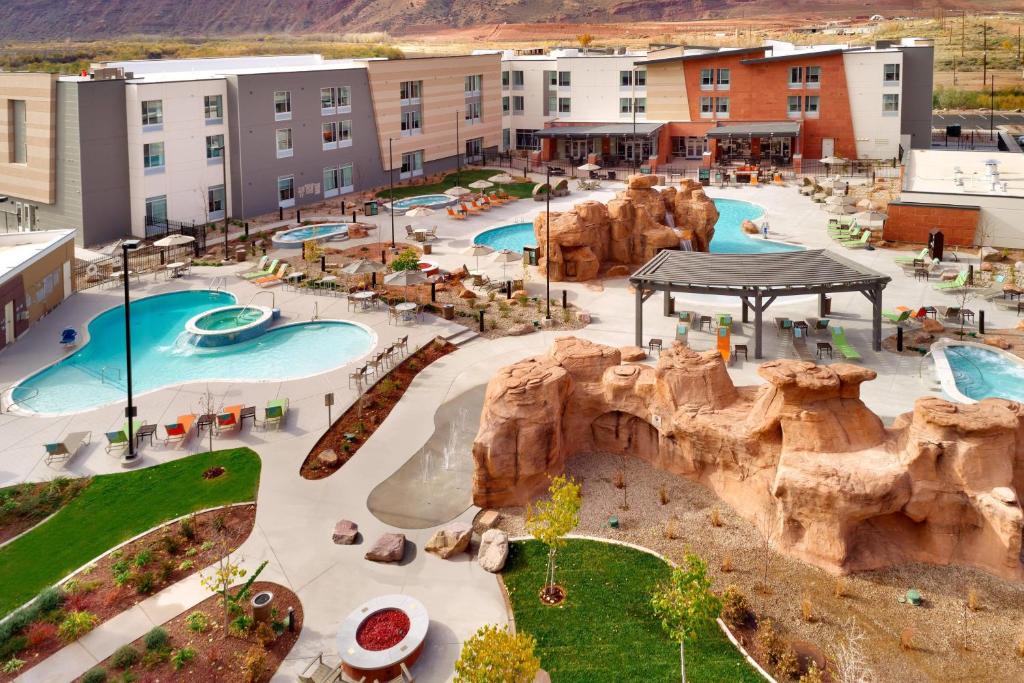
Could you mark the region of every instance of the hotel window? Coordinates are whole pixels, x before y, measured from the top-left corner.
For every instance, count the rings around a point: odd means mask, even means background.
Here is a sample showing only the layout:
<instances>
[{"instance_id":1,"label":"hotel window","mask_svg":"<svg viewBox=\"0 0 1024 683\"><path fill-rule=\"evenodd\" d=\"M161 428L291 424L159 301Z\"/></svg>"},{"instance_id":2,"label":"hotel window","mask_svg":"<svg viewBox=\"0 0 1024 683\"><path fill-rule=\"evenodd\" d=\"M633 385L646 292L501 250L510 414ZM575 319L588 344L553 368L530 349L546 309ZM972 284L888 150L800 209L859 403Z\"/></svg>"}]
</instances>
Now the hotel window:
<instances>
[{"instance_id":1,"label":"hotel window","mask_svg":"<svg viewBox=\"0 0 1024 683\"><path fill-rule=\"evenodd\" d=\"M640 69L636 71L635 81L637 87L646 87L646 76L647 74L646 69Z\"/></svg>"},{"instance_id":2,"label":"hotel window","mask_svg":"<svg viewBox=\"0 0 1024 683\"><path fill-rule=\"evenodd\" d=\"M329 150L337 148L338 135L337 124L336 122L322 123L322 142L323 150Z\"/></svg>"},{"instance_id":3,"label":"hotel window","mask_svg":"<svg viewBox=\"0 0 1024 683\"><path fill-rule=\"evenodd\" d=\"M502 128L502 146L503 150L508 150L511 146L511 131L507 128Z\"/></svg>"},{"instance_id":4,"label":"hotel window","mask_svg":"<svg viewBox=\"0 0 1024 683\"><path fill-rule=\"evenodd\" d=\"M335 89L332 87L320 88L321 108L322 115L329 115L334 114L336 110Z\"/></svg>"},{"instance_id":5,"label":"hotel window","mask_svg":"<svg viewBox=\"0 0 1024 683\"><path fill-rule=\"evenodd\" d=\"M293 156L292 136L292 128L276 129L276 154L277 158L285 158Z\"/></svg>"},{"instance_id":6,"label":"hotel window","mask_svg":"<svg viewBox=\"0 0 1024 683\"><path fill-rule=\"evenodd\" d=\"M294 176L286 176L278 177L277 183L279 202L279 207L284 208L289 208L295 206L294 181Z\"/></svg>"},{"instance_id":7,"label":"hotel window","mask_svg":"<svg viewBox=\"0 0 1024 683\"><path fill-rule=\"evenodd\" d=\"M400 83L400 98L403 104L412 103L420 99L422 91L422 81L405 81Z\"/></svg>"},{"instance_id":8,"label":"hotel window","mask_svg":"<svg viewBox=\"0 0 1024 683\"><path fill-rule=\"evenodd\" d=\"M225 206L225 193L223 184L208 188L208 220L216 220L224 218Z\"/></svg>"},{"instance_id":9,"label":"hotel window","mask_svg":"<svg viewBox=\"0 0 1024 683\"><path fill-rule=\"evenodd\" d=\"M708 96L701 96L699 105L701 118L712 118L714 109L713 106L713 98Z\"/></svg>"},{"instance_id":10,"label":"hotel window","mask_svg":"<svg viewBox=\"0 0 1024 683\"><path fill-rule=\"evenodd\" d=\"M547 99L544 115L554 115L557 111L557 95L549 95Z\"/></svg>"},{"instance_id":11,"label":"hotel window","mask_svg":"<svg viewBox=\"0 0 1024 683\"><path fill-rule=\"evenodd\" d=\"M632 85L632 76L633 72L628 70L620 70L620 86L624 87L628 87Z\"/></svg>"},{"instance_id":12,"label":"hotel window","mask_svg":"<svg viewBox=\"0 0 1024 683\"><path fill-rule=\"evenodd\" d=\"M501 73L501 81L503 89L508 89L510 82L510 72L507 70L503 70Z\"/></svg>"},{"instance_id":13,"label":"hotel window","mask_svg":"<svg viewBox=\"0 0 1024 683\"><path fill-rule=\"evenodd\" d=\"M520 70L514 70L511 72L512 80L512 86L520 88L524 86L524 72Z\"/></svg>"},{"instance_id":14,"label":"hotel window","mask_svg":"<svg viewBox=\"0 0 1024 683\"><path fill-rule=\"evenodd\" d=\"M158 125L163 123L163 119L162 100L151 100L141 102L142 116L142 126L148 126Z\"/></svg>"},{"instance_id":15,"label":"hotel window","mask_svg":"<svg viewBox=\"0 0 1024 683\"><path fill-rule=\"evenodd\" d=\"M502 96L502 110L503 114L508 114L510 111L510 98L507 96Z\"/></svg>"},{"instance_id":16,"label":"hotel window","mask_svg":"<svg viewBox=\"0 0 1024 683\"><path fill-rule=\"evenodd\" d=\"M211 160L219 159L223 156L224 146L224 135L222 134L206 136L206 159Z\"/></svg>"},{"instance_id":17,"label":"hotel window","mask_svg":"<svg viewBox=\"0 0 1024 683\"><path fill-rule=\"evenodd\" d=\"M899 94L883 94L883 113L894 113L899 112Z\"/></svg>"},{"instance_id":18,"label":"hotel window","mask_svg":"<svg viewBox=\"0 0 1024 683\"><path fill-rule=\"evenodd\" d=\"M799 118L801 111L801 96L787 96L787 109L790 118Z\"/></svg>"},{"instance_id":19,"label":"hotel window","mask_svg":"<svg viewBox=\"0 0 1024 683\"><path fill-rule=\"evenodd\" d=\"M806 84L808 88L819 88L821 80L821 67L817 66L809 66L806 70Z\"/></svg>"},{"instance_id":20,"label":"hotel window","mask_svg":"<svg viewBox=\"0 0 1024 683\"><path fill-rule=\"evenodd\" d=\"M558 86L562 87L566 87L571 85L571 75L569 71L558 71Z\"/></svg>"},{"instance_id":21,"label":"hotel window","mask_svg":"<svg viewBox=\"0 0 1024 683\"><path fill-rule=\"evenodd\" d=\"M339 147L347 147L352 145L352 124L351 120L342 120L338 123L339 135Z\"/></svg>"},{"instance_id":22,"label":"hotel window","mask_svg":"<svg viewBox=\"0 0 1024 683\"><path fill-rule=\"evenodd\" d=\"M640 98L635 98L635 109L638 114L642 114L646 112L646 97Z\"/></svg>"},{"instance_id":23,"label":"hotel window","mask_svg":"<svg viewBox=\"0 0 1024 683\"><path fill-rule=\"evenodd\" d=\"M345 193L351 192L354 188L353 183L353 165L349 164L340 167L340 192Z\"/></svg>"},{"instance_id":24,"label":"hotel window","mask_svg":"<svg viewBox=\"0 0 1024 683\"><path fill-rule=\"evenodd\" d=\"M700 75L700 83L701 89L712 89L714 85L714 69L706 68L701 70Z\"/></svg>"},{"instance_id":25,"label":"hotel window","mask_svg":"<svg viewBox=\"0 0 1024 683\"><path fill-rule=\"evenodd\" d=\"M818 117L819 113L819 96L806 96L804 99L804 106L805 116L812 118Z\"/></svg>"},{"instance_id":26,"label":"hotel window","mask_svg":"<svg viewBox=\"0 0 1024 683\"><path fill-rule=\"evenodd\" d=\"M147 225L155 225L166 224L167 220L167 201L166 196L158 196L145 199L146 217L146 221Z\"/></svg>"},{"instance_id":27,"label":"hotel window","mask_svg":"<svg viewBox=\"0 0 1024 683\"><path fill-rule=\"evenodd\" d=\"M410 153L403 154L401 163L400 178L404 179L423 174L423 150L418 150Z\"/></svg>"},{"instance_id":28,"label":"hotel window","mask_svg":"<svg viewBox=\"0 0 1024 683\"><path fill-rule=\"evenodd\" d=\"M571 98L558 98L558 113L571 113Z\"/></svg>"},{"instance_id":29,"label":"hotel window","mask_svg":"<svg viewBox=\"0 0 1024 683\"><path fill-rule=\"evenodd\" d=\"M291 106L290 91L274 91L274 98L275 120L279 121L291 119Z\"/></svg>"},{"instance_id":30,"label":"hotel window","mask_svg":"<svg viewBox=\"0 0 1024 683\"><path fill-rule=\"evenodd\" d=\"M558 77L558 71L545 71L545 77L549 86L552 87L557 87Z\"/></svg>"},{"instance_id":31,"label":"hotel window","mask_svg":"<svg viewBox=\"0 0 1024 683\"><path fill-rule=\"evenodd\" d=\"M328 198L338 196L340 184L339 185L340 177L339 169L334 167L329 167L324 169L323 174L323 197Z\"/></svg>"},{"instance_id":32,"label":"hotel window","mask_svg":"<svg viewBox=\"0 0 1024 683\"><path fill-rule=\"evenodd\" d=\"M480 123L482 116L482 102L470 102L466 104L466 108L464 116L465 121L470 124Z\"/></svg>"},{"instance_id":33,"label":"hotel window","mask_svg":"<svg viewBox=\"0 0 1024 683\"><path fill-rule=\"evenodd\" d=\"M466 76L464 80L465 84L464 88L467 96L474 95L472 96L478 95L482 89L482 75L469 75L471 76Z\"/></svg>"},{"instance_id":34,"label":"hotel window","mask_svg":"<svg viewBox=\"0 0 1024 683\"><path fill-rule=\"evenodd\" d=\"M524 112L524 96L512 96L512 108L514 114Z\"/></svg>"},{"instance_id":35,"label":"hotel window","mask_svg":"<svg viewBox=\"0 0 1024 683\"><path fill-rule=\"evenodd\" d=\"M164 142L157 142L143 144L144 168L150 170L163 168L165 166L164 147Z\"/></svg>"},{"instance_id":36,"label":"hotel window","mask_svg":"<svg viewBox=\"0 0 1024 683\"><path fill-rule=\"evenodd\" d=\"M204 98L204 109L205 119L207 123L220 123L223 117L223 97L220 95L206 95Z\"/></svg>"},{"instance_id":37,"label":"hotel window","mask_svg":"<svg viewBox=\"0 0 1024 683\"><path fill-rule=\"evenodd\" d=\"M729 89L731 78L731 70L726 68L717 70L717 85L718 89Z\"/></svg>"},{"instance_id":38,"label":"hotel window","mask_svg":"<svg viewBox=\"0 0 1024 683\"><path fill-rule=\"evenodd\" d=\"M27 127L26 100L12 100L10 101L8 114L12 131L12 146L9 157L10 163L23 164L28 164L27 145Z\"/></svg>"},{"instance_id":39,"label":"hotel window","mask_svg":"<svg viewBox=\"0 0 1024 683\"><path fill-rule=\"evenodd\" d=\"M540 149L540 140L536 135L536 129L516 129L516 149L528 149L535 150Z\"/></svg>"},{"instance_id":40,"label":"hotel window","mask_svg":"<svg viewBox=\"0 0 1024 683\"><path fill-rule=\"evenodd\" d=\"M789 87L801 87L803 83L803 67L796 66L798 67L791 67L789 71Z\"/></svg>"},{"instance_id":41,"label":"hotel window","mask_svg":"<svg viewBox=\"0 0 1024 683\"><path fill-rule=\"evenodd\" d=\"M715 107L716 117L721 118L729 118L729 97L719 97L715 99Z\"/></svg>"},{"instance_id":42,"label":"hotel window","mask_svg":"<svg viewBox=\"0 0 1024 683\"><path fill-rule=\"evenodd\" d=\"M884 64L884 83L898 83L901 79L901 74L900 76L901 64Z\"/></svg>"},{"instance_id":43,"label":"hotel window","mask_svg":"<svg viewBox=\"0 0 1024 683\"><path fill-rule=\"evenodd\" d=\"M338 109L338 113L346 113L351 111L352 100L351 99L351 90L350 86L341 86L336 89L336 96Z\"/></svg>"},{"instance_id":44,"label":"hotel window","mask_svg":"<svg viewBox=\"0 0 1024 683\"><path fill-rule=\"evenodd\" d=\"M619 108L620 114L628 114L632 112L631 106L632 98L619 98Z\"/></svg>"},{"instance_id":45,"label":"hotel window","mask_svg":"<svg viewBox=\"0 0 1024 683\"><path fill-rule=\"evenodd\" d=\"M421 111L418 109L407 111L402 113L401 128L401 134L405 136L418 134L421 130Z\"/></svg>"}]
</instances>

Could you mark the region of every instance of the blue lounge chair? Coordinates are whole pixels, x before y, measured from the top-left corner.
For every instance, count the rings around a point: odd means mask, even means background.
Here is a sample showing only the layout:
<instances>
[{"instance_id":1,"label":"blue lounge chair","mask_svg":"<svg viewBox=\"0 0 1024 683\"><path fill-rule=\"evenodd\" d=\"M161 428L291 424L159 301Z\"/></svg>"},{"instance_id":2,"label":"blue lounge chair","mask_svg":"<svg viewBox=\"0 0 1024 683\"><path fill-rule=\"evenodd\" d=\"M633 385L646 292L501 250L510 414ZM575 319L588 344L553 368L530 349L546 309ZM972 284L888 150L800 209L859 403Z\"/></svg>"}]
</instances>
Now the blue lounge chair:
<instances>
[{"instance_id":1,"label":"blue lounge chair","mask_svg":"<svg viewBox=\"0 0 1024 683\"><path fill-rule=\"evenodd\" d=\"M77 331L73 328L69 328L62 330L60 342L61 345L67 348L73 347L77 345L78 337Z\"/></svg>"}]
</instances>

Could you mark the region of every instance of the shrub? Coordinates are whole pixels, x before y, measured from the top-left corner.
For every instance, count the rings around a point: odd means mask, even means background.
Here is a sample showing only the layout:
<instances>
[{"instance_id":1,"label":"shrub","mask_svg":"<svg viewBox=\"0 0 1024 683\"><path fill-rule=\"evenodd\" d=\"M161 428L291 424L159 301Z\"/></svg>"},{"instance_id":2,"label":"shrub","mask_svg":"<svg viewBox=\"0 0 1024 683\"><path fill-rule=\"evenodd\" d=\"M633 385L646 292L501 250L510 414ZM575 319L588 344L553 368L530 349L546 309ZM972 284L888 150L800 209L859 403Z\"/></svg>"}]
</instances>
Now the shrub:
<instances>
[{"instance_id":1,"label":"shrub","mask_svg":"<svg viewBox=\"0 0 1024 683\"><path fill-rule=\"evenodd\" d=\"M165 646L154 650L150 650L146 651L142 658L141 662L142 666L148 669L152 669L159 666L170 658L170 648Z\"/></svg>"},{"instance_id":2,"label":"shrub","mask_svg":"<svg viewBox=\"0 0 1024 683\"><path fill-rule=\"evenodd\" d=\"M846 579L842 577L837 577L835 581L833 593L836 598L848 597L849 593L848 586Z\"/></svg>"},{"instance_id":3,"label":"shrub","mask_svg":"<svg viewBox=\"0 0 1024 683\"><path fill-rule=\"evenodd\" d=\"M192 548L188 548L184 553L186 557L193 557L197 555L199 550L193 547Z\"/></svg>"},{"instance_id":4,"label":"shrub","mask_svg":"<svg viewBox=\"0 0 1024 683\"><path fill-rule=\"evenodd\" d=\"M170 560L163 560L157 572L157 577L159 582L167 582L170 578L176 566L174 562Z\"/></svg>"},{"instance_id":5,"label":"shrub","mask_svg":"<svg viewBox=\"0 0 1024 683\"><path fill-rule=\"evenodd\" d=\"M677 527L677 520L674 516L667 519L663 530L663 534L666 539L673 540L678 536Z\"/></svg>"},{"instance_id":6,"label":"shrub","mask_svg":"<svg viewBox=\"0 0 1024 683\"><path fill-rule=\"evenodd\" d=\"M770 619L766 619L758 626L756 642L763 659L775 672L779 678L789 678L794 676L798 670L797 660L790 644L777 632L773 623Z\"/></svg>"},{"instance_id":7,"label":"shrub","mask_svg":"<svg viewBox=\"0 0 1024 683\"><path fill-rule=\"evenodd\" d=\"M136 590L139 594L145 595L151 593L155 585L155 580L152 572L144 572L135 577L134 583Z\"/></svg>"},{"instance_id":8,"label":"shrub","mask_svg":"<svg viewBox=\"0 0 1024 683\"><path fill-rule=\"evenodd\" d=\"M83 611L88 609L90 601L86 595L78 593L70 593L65 596L63 608L67 611Z\"/></svg>"},{"instance_id":9,"label":"shrub","mask_svg":"<svg viewBox=\"0 0 1024 683\"><path fill-rule=\"evenodd\" d=\"M6 674L14 674L21 670L26 662L16 657L12 657L5 661L0 671Z\"/></svg>"},{"instance_id":10,"label":"shrub","mask_svg":"<svg viewBox=\"0 0 1024 683\"><path fill-rule=\"evenodd\" d=\"M730 553L726 553L723 557L721 564L720 569L723 573L728 573L734 570L733 560Z\"/></svg>"},{"instance_id":11,"label":"shrub","mask_svg":"<svg viewBox=\"0 0 1024 683\"><path fill-rule=\"evenodd\" d=\"M618 489L622 489L625 485L625 479L624 474L621 470L616 472L613 479L613 483L614 487Z\"/></svg>"},{"instance_id":12,"label":"shrub","mask_svg":"<svg viewBox=\"0 0 1024 683\"><path fill-rule=\"evenodd\" d=\"M158 650L162 648L168 643L169 637L166 631L160 627L153 627L144 637L144 643L147 650L152 651Z\"/></svg>"},{"instance_id":13,"label":"shrub","mask_svg":"<svg viewBox=\"0 0 1024 683\"><path fill-rule=\"evenodd\" d=\"M980 603L977 591L974 587L970 587L968 591L967 606L972 611L978 611L980 608Z\"/></svg>"},{"instance_id":14,"label":"shrub","mask_svg":"<svg viewBox=\"0 0 1024 683\"><path fill-rule=\"evenodd\" d=\"M801 616L803 620L808 623L813 623L815 620L812 603L810 599L805 597L801 601Z\"/></svg>"},{"instance_id":15,"label":"shrub","mask_svg":"<svg viewBox=\"0 0 1024 683\"><path fill-rule=\"evenodd\" d=\"M393 259L390 264L392 271L397 272L407 270L418 270L419 256L415 249L410 248L404 250Z\"/></svg>"},{"instance_id":16,"label":"shrub","mask_svg":"<svg viewBox=\"0 0 1024 683\"><path fill-rule=\"evenodd\" d=\"M717 527L721 527L723 523L722 522L719 510L717 507L713 507L710 512L710 522L712 526Z\"/></svg>"},{"instance_id":17,"label":"shrub","mask_svg":"<svg viewBox=\"0 0 1024 683\"><path fill-rule=\"evenodd\" d=\"M818 667L816 662L812 660L805 674L799 678L799 683L824 683L824 679L822 671Z\"/></svg>"},{"instance_id":18,"label":"shrub","mask_svg":"<svg viewBox=\"0 0 1024 683\"><path fill-rule=\"evenodd\" d=\"M253 620L251 616L245 614L241 614L234 618L229 625L229 630L231 634L237 637L243 637L248 634L253 625Z\"/></svg>"},{"instance_id":19,"label":"shrub","mask_svg":"<svg viewBox=\"0 0 1024 683\"><path fill-rule=\"evenodd\" d=\"M152 558L152 552L148 549L139 552L135 557L133 563L136 568L142 568L149 564Z\"/></svg>"},{"instance_id":20,"label":"shrub","mask_svg":"<svg viewBox=\"0 0 1024 683\"><path fill-rule=\"evenodd\" d=\"M140 653L132 645L124 645L117 649L111 658L111 662L114 667L122 669L128 669L140 660Z\"/></svg>"},{"instance_id":21,"label":"shrub","mask_svg":"<svg viewBox=\"0 0 1024 683\"><path fill-rule=\"evenodd\" d=\"M748 600L738 587L731 585L725 589L722 598L722 608L720 616L728 626L736 628L753 626L754 616Z\"/></svg>"},{"instance_id":22,"label":"shrub","mask_svg":"<svg viewBox=\"0 0 1024 683\"><path fill-rule=\"evenodd\" d=\"M49 641L57 636L58 630L56 625L48 622L35 622L28 627L25 633L28 647L35 648Z\"/></svg>"},{"instance_id":23,"label":"shrub","mask_svg":"<svg viewBox=\"0 0 1024 683\"><path fill-rule=\"evenodd\" d=\"M263 649L258 646L253 646L243 655L241 655L241 667L244 678L242 679L248 683L254 683L260 678L264 671L266 664L266 655Z\"/></svg>"},{"instance_id":24,"label":"shrub","mask_svg":"<svg viewBox=\"0 0 1024 683\"><path fill-rule=\"evenodd\" d=\"M258 641L265 647L266 647L276 639L277 635L268 623L264 622L260 622L256 628L255 635Z\"/></svg>"},{"instance_id":25,"label":"shrub","mask_svg":"<svg viewBox=\"0 0 1024 683\"><path fill-rule=\"evenodd\" d=\"M0 647L0 660L5 660L23 651L27 646L27 637L20 635L16 635L5 641Z\"/></svg>"},{"instance_id":26,"label":"shrub","mask_svg":"<svg viewBox=\"0 0 1024 683\"><path fill-rule=\"evenodd\" d=\"M216 532L221 533L226 529L226 515L222 513L215 517L212 521L212 527Z\"/></svg>"},{"instance_id":27,"label":"shrub","mask_svg":"<svg viewBox=\"0 0 1024 683\"><path fill-rule=\"evenodd\" d=\"M101 602L106 609L112 607L121 601L125 595L125 591L123 587L119 586L115 586L114 588L108 590L104 593Z\"/></svg>"},{"instance_id":28,"label":"shrub","mask_svg":"<svg viewBox=\"0 0 1024 683\"><path fill-rule=\"evenodd\" d=\"M210 619L203 611L194 611L186 617L185 622L189 630L196 633L201 633L207 630L210 625Z\"/></svg>"},{"instance_id":29,"label":"shrub","mask_svg":"<svg viewBox=\"0 0 1024 683\"><path fill-rule=\"evenodd\" d=\"M82 678L82 683L104 683L107 679L107 672L103 669L98 667L88 671Z\"/></svg>"},{"instance_id":30,"label":"shrub","mask_svg":"<svg viewBox=\"0 0 1024 683\"><path fill-rule=\"evenodd\" d=\"M193 648L185 647L174 651L170 660L172 665L175 670L181 670L186 664L194 659L196 655L196 651Z\"/></svg>"},{"instance_id":31,"label":"shrub","mask_svg":"<svg viewBox=\"0 0 1024 683\"><path fill-rule=\"evenodd\" d=\"M182 519L179 525L179 532L187 541L195 541L197 537L195 525L194 515Z\"/></svg>"},{"instance_id":32,"label":"shrub","mask_svg":"<svg viewBox=\"0 0 1024 683\"><path fill-rule=\"evenodd\" d=\"M662 505L667 505L670 501L668 490L665 484L662 484L659 488L659 500Z\"/></svg>"},{"instance_id":33,"label":"shrub","mask_svg":"<svg viewBox=\"0 0 1024 683\"><path fill-rule=\"evenodd\" d=\"M63 603L64 597L60 590L54 587L51 587L44 590L36 597L31 606L35 608L40 613L46 613L57 609L61 607Z\"/></svg>"},{"instance_id":34,"label":"shrub","mask_svg":"<svg viewBox=\"0 0 1024 683\"><path fill-rule=\"evenodd\" d=\"M214 543L211 541L206 541L201 544L200 549L205 552L210 550L214 547Z\"/></svg>"},{"instance_id":35,"label":"shrub","mask_svg":"<svg viewBox=\"0 0 1024 683\"><path fill-rule=\"evenodd\" d=\"M181 543L177 537L169 533L161 537L160 541L161 545L166 552L171 555L176 555L180 551Z\"/></svg>"},{"instance_id":36,"label":"shrub","mask_svg":"<svg viewBox=\"0 0 1024 683\"><path fill-rule=\"evenodd\" d=\"M73 642L94 628L99 620L98 616L88 611L72 611L67 614L58 627L58 632L61 638L67 642Z\"/></svg>"},{"instance_id":37,"label":"shrub","mask_svg":"<svg viewBox=\"0 0 1024 683\"><path fill-rule=\"evenodd\" d=\"M905 627L900 634L900 645L901 649L909 651L915 649L914 637L915 633L913 627Z\"/></svg>"}]
</instances>

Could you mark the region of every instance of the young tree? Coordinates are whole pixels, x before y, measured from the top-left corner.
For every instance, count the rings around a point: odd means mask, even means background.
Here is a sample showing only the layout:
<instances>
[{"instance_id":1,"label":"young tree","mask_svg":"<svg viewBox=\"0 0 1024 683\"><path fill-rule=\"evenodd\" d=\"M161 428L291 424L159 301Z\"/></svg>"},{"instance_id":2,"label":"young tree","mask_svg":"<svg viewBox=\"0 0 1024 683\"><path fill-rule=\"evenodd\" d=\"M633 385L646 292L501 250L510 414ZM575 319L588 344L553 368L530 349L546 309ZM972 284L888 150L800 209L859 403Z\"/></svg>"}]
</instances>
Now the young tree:
<instances>
[{"instance_id":1,"label":"young tree","mask_svg":"<svg viewBox=\"0 0 1024 683\"><path fill-rule=\"evenodd\" d=\"M832 680L836 683L872 683L875 679L864 652L864 642L867 636L851 616L844 625L845 638L834 647L832 654L833 665Z\"/></svg>"},{"instance_id":2,"label":"young tree","mask_svg":"<svg viewBox=\"0 0 1024 683\"><path fill-rule=\"evenodd\" d=\"M534 652L536 644L534 637L524 633L511 633L507 627L499 627L492 625L485 625L464 643L458 660L455 664L455 683L532 683L540 667L540 663Z\"/></svg>"},{"instance_id":3,"label":"young tree","mask_svg":"<svg viewBox=\"0 0 1024 683\"><path fill-rule=\"evenodd\" d=\"M663 628L672 638L680 643L682 682L686 683L685 654L685 642L694 639L701 630L711 625L721 612L722 602L711 590L711 580L708 576L706 562L695 554L687 553L685 560L686 566L673 569L670 579L657 589L651 601L656 616L661 619Z\"/></svg>"},{"instance_id":4,"label":"young tree","mask_svg":"<svg viewBox=\"0 0 1024 683\"><path fill-rule=\"evenodd\" d=\"M547 572L542 597L548 597L555 601L561 598L560 593L555 584L555 560L557 549L566 543L564 537L579 525L579 516L581 505L581 487L573 480L562 475L553 479L549 487L550 499L527 507L526 530L537 540L548 546Z\"/></svg>"},{"instance_id":5,"label":"young tree","mask_svg":"<svg viewBox=\"0 0 1024 683\"><path fill-rule=\"evenodd\" d=\"M229 552L224 552L210 574L200 573L201 584L209 591L220 596L222 600L224 611L224 625L225 637L229 632L229 626L232 614L240 610L239 603L246 598L252 585L269 562L264 561L259 566L239 588L234 591L230 590L235 581L246 576L247 572L239 563L233 562Z\"/></svg>"},{"instance_id":6,"label":"young tree","mask_svg":"<svg viewBox=\"0 0 1024 683\"><path fill-rule=\"evenodd\" d=\"M204 392L198 399L199 406L198 414L202 415L214 415L214 420L222 404L220 400L216 399L207 385ZM212 425L208 425L209 447L209 451L213 452L213 442L214 430Z\"/></svg>"}]
</instances>

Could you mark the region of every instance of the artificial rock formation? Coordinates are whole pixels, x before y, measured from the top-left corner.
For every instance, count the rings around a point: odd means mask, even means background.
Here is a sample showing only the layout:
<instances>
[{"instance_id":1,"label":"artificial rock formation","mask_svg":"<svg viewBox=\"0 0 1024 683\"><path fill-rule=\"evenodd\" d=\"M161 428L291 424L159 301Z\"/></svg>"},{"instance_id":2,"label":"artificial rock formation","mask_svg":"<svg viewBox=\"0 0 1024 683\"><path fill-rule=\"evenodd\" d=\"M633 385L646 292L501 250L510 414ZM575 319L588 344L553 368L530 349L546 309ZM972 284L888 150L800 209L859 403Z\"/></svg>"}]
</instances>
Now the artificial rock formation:
<instances>
[{"instance_id":1,"label":"artificial rock formation","mask_svg":"<svg viewBox=\"0 0 1024 683\"><path fill-rule=\"evenodd\" d=\"M543 212L534 219L534 229L539 249L541 269L550 269L551 279L557 281L586 281L608 273L612 269L626 269L627 273L650 259L661 249L677 249L682 240L690 240L693 250L707 252L719 213L698 182L683 179L679 188L671 187L661 191L654 189L658 175L634 175L629 178L627 188L606 204L595 201L588 201L577 204L568 212L552 212L550 217L551 263L546 262L547 219Z\"/></svg>"},{"instance_id":2,"label":"artificial rock formation","mask_svg":"<svg viewBox=\"0 0 1024 683\"><path fill-rule=\"evenodd\" d=\"M899 417L889 429L859 399L859 385L876 377L872 370L843 363L821 366L806 361L778 360L765 363L758 370L767 383L758 387L734 387L718 352L697 353L679 344L663 352L655 366L621 363L621 350L570 337L559 338L549 353L502 368L489 384L474 448L474 502L481 506L521 505L544 492L551 476L562 473L567 459L578 452L626 453L708 486L749 520L768 525L778 549L826 569L839 572L880 568L908 561L973 565L1007 578L1024 579L1021 544L1024 517L1018 495L1024 485L1024 405L990 398L970 406L930 397L917 400L913 412Z\"/></svg>"}]
</instances>

